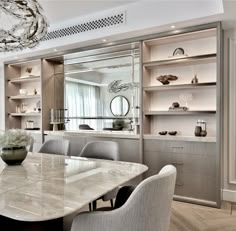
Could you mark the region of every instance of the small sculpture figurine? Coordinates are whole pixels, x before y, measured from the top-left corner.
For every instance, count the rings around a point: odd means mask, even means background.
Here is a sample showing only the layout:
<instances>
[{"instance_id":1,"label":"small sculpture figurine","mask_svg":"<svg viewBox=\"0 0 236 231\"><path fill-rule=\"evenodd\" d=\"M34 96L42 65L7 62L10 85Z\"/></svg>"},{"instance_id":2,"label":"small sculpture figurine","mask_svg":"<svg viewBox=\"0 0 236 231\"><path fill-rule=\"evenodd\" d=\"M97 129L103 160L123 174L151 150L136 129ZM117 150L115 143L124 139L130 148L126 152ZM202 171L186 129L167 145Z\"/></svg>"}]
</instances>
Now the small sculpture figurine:
<instances>
[{"instance_id":1,"label":"small sculpture figurine","mask_svg":"<svg viewBox=\"0 0 236 231\"><path fill-rule=\"evenodd\" d=\"M195 75L191 82L193 84L197 84L198 82L197 74L195 74Z\"/></svg>"},{"instance_id":2,"label":"small sculpture figurine","mask_svg":"<svg viewBox=\"0 0 236 231\"><path fill-rule=\"evenodd\" d=\"M38 90L34 89L34 95L37 95L37 91Z\"/></svg>"},{"instance_id":3,"label":"small sculpture figurine","mask_svg":"<svg viewBox=\"0 0 236 231\"><path fill-rule=\"evenodd\" d=\"M187 111L188 109L188 108L184 106L179 106L181 105L177 102L173 102L172 104L173 105L169 107L169 111Z\"/></svg>"},{"instance_id":4,"label":"small sculpture figurine","mask_svg":"<svg viewBox=\"0 0 236 231\"><path fill-rule=\"evenodd\" d=\"M27 67L26 70L26 72L30 75L32 71L32 67Z\"/></svg>"}]
</instances>

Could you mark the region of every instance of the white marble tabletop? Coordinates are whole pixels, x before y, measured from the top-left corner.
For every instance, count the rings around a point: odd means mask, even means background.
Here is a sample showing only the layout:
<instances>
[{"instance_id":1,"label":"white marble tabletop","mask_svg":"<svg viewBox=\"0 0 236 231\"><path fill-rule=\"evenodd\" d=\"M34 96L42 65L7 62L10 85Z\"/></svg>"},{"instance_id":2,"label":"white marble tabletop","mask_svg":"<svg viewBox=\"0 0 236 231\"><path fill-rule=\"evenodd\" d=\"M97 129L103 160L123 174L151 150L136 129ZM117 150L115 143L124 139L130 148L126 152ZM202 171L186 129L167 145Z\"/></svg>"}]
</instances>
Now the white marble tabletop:
<instances>
[{"instance_id":1,"label":"white marble tabletop","mask_svg":"<svg viewBox=\"0 0 236 231\"><path fill-rule=\"evenodd\" d=\"M99 160L76 157L66 157L57 155L33 153L28 153L27 157L21 166L7 166L0 158L0 215L17 220L26 221L41 221L53 219L66 216L74 212L118 186L140 175L147 170L146 166L141 164L122 162Z\"/></svg>"}]
</instances>

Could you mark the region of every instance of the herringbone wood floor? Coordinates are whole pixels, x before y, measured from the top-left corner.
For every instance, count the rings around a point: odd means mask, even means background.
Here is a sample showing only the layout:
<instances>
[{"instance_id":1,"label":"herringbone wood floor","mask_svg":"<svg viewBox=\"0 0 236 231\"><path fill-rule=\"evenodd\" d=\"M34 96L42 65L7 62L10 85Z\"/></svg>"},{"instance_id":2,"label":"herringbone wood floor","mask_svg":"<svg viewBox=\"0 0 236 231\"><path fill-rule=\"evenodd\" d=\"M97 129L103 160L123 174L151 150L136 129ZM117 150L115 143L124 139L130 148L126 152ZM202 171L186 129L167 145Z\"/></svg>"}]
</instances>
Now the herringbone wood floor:
<instances>
[{"instance_id":1,"label":"herringbone wood floor","mask_svg":"<svg viewBox=\"0 0 236 231\"><path fill-rule=\"evenodd\" d=\"M173 201L172 206L172 213L169 231L236 231L236 204L233 208L233 211L231 215L231 204L224 202L221 209L219 209L203 206L196 205L188 203ZM105 203L99 200L98 207L103 207L110 206L110 203Z\"/></svg>"},{"instance_id":2,"label":"herringbone wood floor","mask_svg":"<svg viewBox=\"0 0 236 231\"><path fill-rule=\"evenodd\" d=\"M231 216L231 205L228 203L223 203L222 208L220 209L211 208L203 206L196 205L174 201L172 207L172 214L170 226L170 231L236 231L236 207L233 207L233 211Z\"/></svg>"}]
</instances>

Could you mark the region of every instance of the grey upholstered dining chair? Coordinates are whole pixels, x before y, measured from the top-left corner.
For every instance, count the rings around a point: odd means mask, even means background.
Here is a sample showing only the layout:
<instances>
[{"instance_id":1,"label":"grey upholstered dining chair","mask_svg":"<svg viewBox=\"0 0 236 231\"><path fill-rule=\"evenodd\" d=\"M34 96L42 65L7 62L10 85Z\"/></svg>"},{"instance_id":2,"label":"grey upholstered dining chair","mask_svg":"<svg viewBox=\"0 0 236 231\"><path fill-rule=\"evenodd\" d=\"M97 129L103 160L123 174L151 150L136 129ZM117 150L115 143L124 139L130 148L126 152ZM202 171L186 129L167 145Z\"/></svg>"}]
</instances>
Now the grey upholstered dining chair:
<instances>
[{"instance_id":1,"label":"grey upholstered dining chair","mask_svg":"<svg viewBox=\"0 0 236 231\"><path fill-rule=\"evenodd\" d=\"M88 125L88 124L80 124L79 127L80 130L95 130Z\"/></svg>"},{"instance_id":2,"label":"grey upholstered dining chair","mask_svg":"<svg viewBox=\"0 0 236 231\"><path fill-rule=\"evenodd\" d=\"M167 165L157 174L146 179L137 186L123 206L119 208L109 211L95 211L82 213L76 216L73 220L71 231L119 231L123 230L132 231L168 231L171 213L171 205L174 192L176 176L176 168L171 165Z\"/></svg>"},{"instance_id":3,"label":"grey upholstered dining chair","mask_svg":"<svg viewBox=\"0 0 236 231\"><path fill-rule=\"evenodd\" d=\"M57 154L60 155L68 155L69 152L69 148L70 144L69 140L48 140L44 142L38 152L39 153Z\"/></svg>"},{"instance_id":4,"label":"grey upholstered dining chair","mask_svg":"<svg viewBox=\"0 0 236 231\"><path fill-rule=\"evenodd\" d=\"M118 161L120 158L119 151L119 147L118 143L111 141L93 141L89 142L85 145L80 154L80 157L85 157L90 158L101 159ZM112 208L113 206L113 199L115 198L118 191L118 188L109 192L102 197L100 198L104 201L110 201L111 205ZM93 209L96 209L96 201L94 201L93 204ZM91 203L90 206L90 211L91 209Z\"/></svg>"}]
</instances>

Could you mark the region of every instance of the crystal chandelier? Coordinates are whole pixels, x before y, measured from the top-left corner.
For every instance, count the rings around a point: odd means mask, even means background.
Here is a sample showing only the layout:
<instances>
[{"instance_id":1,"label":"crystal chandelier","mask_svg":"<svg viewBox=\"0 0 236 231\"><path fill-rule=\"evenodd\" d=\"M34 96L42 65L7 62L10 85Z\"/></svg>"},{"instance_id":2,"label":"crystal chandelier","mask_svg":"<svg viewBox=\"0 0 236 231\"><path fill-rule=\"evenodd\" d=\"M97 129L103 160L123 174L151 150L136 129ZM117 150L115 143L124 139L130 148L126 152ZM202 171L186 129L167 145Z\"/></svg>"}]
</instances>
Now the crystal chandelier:
<instances>
[{"instance_id":1,"label":"crystal chandelier","mask_svg":"<svg viewBox=\"0 0 236 231\"><path fill-rule=\"evenodd\" d=\"M44 15L42 15L42 8L36 0L1 0L0 3L0 52L17 51L27 48L32 48L36 46L43 38L47 34L48 24L46 19Z\"/></svg>"}]
</instances>

